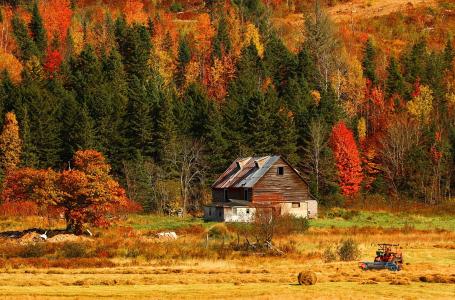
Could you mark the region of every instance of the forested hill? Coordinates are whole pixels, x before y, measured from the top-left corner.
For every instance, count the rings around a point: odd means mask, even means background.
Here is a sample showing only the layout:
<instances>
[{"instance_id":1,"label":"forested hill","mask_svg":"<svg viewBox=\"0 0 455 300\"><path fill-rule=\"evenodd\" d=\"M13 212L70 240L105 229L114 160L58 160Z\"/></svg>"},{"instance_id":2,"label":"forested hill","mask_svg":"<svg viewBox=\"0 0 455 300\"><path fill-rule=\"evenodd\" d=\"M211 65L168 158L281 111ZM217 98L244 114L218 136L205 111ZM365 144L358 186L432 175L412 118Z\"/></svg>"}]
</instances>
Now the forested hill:
<instances>
[{"instance_id":1,"label":"forested hill","mask_svg":"<svg viewBox=\"0 0 455 300\"><path fill-rule=\"evenodd\" d=\"M455 5L449 1L431 1L431 7L410 4L369 18L337 17L348 1L332 0L315 4L307 1L214 0L162 1L121 0L117 1L73 0L42 0L36 1L0 0L0 113L14 112L18 119L22 142L21 165L36 168L66 169L77 149L97 149L108 158L116 175L127 188L129 196L143 205L146 210L163 210L174 205L171 200L179 197L176 187L181 178L189 181L182 187L189 190L191 207L198 209L207 192L208 183L238 156L282 154L306 175L314 195L327 203L369 194L400 197L433 204L442 202L453 193L455 152L455 86L454 43ZM362 1L355 1L357 9L362 9Z\"/></svg>"}]
</instances>

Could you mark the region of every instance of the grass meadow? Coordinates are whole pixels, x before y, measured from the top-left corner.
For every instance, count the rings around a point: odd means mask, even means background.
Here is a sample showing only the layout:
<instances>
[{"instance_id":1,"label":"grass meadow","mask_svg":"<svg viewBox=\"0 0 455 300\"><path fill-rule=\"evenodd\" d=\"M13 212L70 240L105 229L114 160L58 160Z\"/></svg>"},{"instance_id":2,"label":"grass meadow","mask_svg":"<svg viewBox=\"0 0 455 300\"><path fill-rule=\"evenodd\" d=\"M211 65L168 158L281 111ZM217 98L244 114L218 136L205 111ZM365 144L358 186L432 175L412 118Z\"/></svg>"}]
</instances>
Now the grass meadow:
<instances>
[{"instance_id":1,"label":"grass meadow","mask_svg":"<svg viewBox=\"0 0 455 300\"><path fill-rule=\"evenodd\" d=\"M109 229L93 230L96 237L73 242L24 244L5 238L0 245L0 299L85 299L94 298L117 299L230 299L366 299L449 299L455 297L455 223L452 217L442 215L433 217L426 215L361 212L341 210L326 211L319 219L310 221L310 229L304 233L281 234L274 239L275 246L283 250L285 254L280 256L234 250L230 245L237 243L238 236L229 230L221 237L215 236L206 241L207 233L216 223L205 223L199 218L186 218L140 215L131 215ZM361 271L357 265L358 261L373 260L376 244L381 242L400 243L404 254L404 270L399 272L381 271ZM350 237L359 244L360 255L357 260L344 262L337 260L328 262L324 254L327 248L335 249L341 241ZM0 220L1 230L19 230L46 221L28 218L24 220ZM297 284L297 273L307 270L314 271L319 279L315 286L301 286ZM176 240L156 239L154 233L173 229L180 237ZM59 223L48 223L49 227L62 227Z\"/></svg>"}]
</instances>

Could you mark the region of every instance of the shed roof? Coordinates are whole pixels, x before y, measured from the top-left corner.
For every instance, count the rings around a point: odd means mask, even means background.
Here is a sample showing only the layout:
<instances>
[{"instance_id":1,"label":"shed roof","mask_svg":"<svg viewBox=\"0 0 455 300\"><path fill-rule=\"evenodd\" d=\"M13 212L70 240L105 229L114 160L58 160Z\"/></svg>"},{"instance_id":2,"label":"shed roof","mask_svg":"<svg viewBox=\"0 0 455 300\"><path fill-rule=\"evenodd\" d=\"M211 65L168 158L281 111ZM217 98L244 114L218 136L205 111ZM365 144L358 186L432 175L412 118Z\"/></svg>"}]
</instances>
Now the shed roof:
<instances>
[{"instance_id":1,"label":"shed roof","mask_svg":"<svg viewBox=\"0 0 455 300\"><path fill-rule=\"evenodd\" d=\"M266 173L270 169L274 163L280 159L280 155L273 155L271 156L254 157L240 158L236 159L216 181L212 186L212 188L222 189L227 188L252 188Z\"/></svg>"}]
</instances>

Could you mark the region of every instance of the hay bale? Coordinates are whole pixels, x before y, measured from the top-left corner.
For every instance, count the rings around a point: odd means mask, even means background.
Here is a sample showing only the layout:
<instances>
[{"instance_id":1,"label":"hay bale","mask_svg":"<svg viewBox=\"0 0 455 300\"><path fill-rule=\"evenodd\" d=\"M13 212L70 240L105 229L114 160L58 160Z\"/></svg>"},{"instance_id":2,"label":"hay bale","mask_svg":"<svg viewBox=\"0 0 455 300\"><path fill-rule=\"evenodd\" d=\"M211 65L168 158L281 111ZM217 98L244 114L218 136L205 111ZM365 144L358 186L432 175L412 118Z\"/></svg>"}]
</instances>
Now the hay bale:
<instances>
[{"instance_id":1,"label":"hay bale","mask_svg":"<svg viewBox=\"0 0 455 300\"><path fill-rule=\"evenodd\" d=\"M317 283L317 277L315 273L311 271L303 271L305 272L300 272L298 275L298 283L301 285L313 285Z\"/></svg>"}]
</instances>

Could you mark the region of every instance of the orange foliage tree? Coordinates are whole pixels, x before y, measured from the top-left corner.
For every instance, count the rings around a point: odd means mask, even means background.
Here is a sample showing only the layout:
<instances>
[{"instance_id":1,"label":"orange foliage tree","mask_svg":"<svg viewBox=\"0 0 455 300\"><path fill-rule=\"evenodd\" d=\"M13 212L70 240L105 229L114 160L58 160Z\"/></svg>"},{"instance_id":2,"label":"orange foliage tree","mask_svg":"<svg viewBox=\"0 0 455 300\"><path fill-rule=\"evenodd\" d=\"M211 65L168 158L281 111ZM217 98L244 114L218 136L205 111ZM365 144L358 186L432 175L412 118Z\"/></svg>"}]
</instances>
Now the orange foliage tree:
<instances>
[{"instance_id":1,"label":"orange foliage tree","mask_svg":"<svg viewBox=\"0 0 455 300\"><path fill-rule=\"evenodd\" d=\"M23 67L19 60L13 55L9 53L4 52L0 48L0 72L6 70L13 81L17 83L21 81L21 74Z\"/></svg>"},{"instance_id":2,"label":"orange foliage tree","mask_svg":"<svg viewBox=\"0 0 455 300\"><path fill-rule=\"evenodd\" d=\"M4 124L3 129L0 135L0 166L3 174L5 174L16 168L20 161L22 142L20 138L19 132L19 128L16 116L13 112L8 112L5 116L5 120Z\"/></svg>"},{"instance_id":3,"label":"orange foliage tree","mask_svg":"<svg viewBox=\"0 0 455 300\"><path fill-rule=\"evenodd\" d=\"M70 0L47 0L45 1L40 1L39 6L39 10L41 15L43 19L45 28L48 35L48 40L50 41L57 38L61 45L66 39L69 27L70 27L72 15L72 11L70 7Z\"/></svg>"},{"instance_id":4,"label":"orange foliage tree","mask_svg":"<svg viewBox=\"0 0 455 300\"><path fill-rule=\"evenodd\" d=\"M110 167L102 154L94 150L80 150L73 156L74 168L59 173L52 170L37 170L29 168L19 169L9 173L5 180L2 196L4 203L9 203L17 201L28 201L35 202L42 211L59 211L64 214L67 225L67 230L81 235L84 224L90 224L96 226L110 226L110 217L124 211L139 210L139 206L128 199L124 189L110 175Z\"/></svg>"},{"instance_id":5,"label":"orange foliage tree","mask_svg":"<svg viewBox=\"0 0 455 300\"><path fill-rule=\"evenodd\" d=\"M339 180L339 184L343 195L348 196L353 196L359 192L363 178L360 157L359 153L352 131L348 129L343 121L341 121L335 125L332 130L330 142L334 154Z\"/></svg>"}]
</instances>

